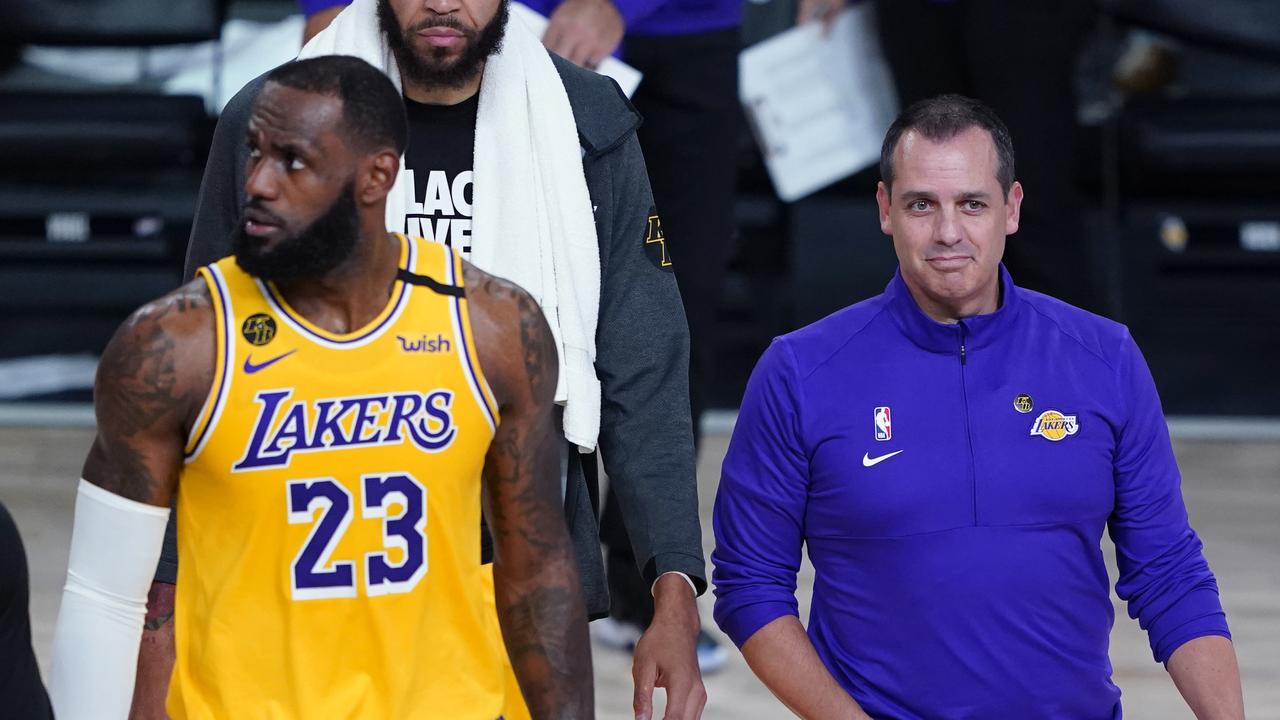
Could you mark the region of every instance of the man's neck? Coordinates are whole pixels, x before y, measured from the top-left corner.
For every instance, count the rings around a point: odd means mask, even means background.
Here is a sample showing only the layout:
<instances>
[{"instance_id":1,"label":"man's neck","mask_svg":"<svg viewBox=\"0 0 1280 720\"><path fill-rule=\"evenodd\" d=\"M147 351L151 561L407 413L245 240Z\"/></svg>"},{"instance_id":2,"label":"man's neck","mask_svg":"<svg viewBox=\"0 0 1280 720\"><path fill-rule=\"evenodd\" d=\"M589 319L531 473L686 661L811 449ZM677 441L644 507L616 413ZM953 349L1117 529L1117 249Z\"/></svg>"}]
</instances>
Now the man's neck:
<instances>
[{"instance_id":1,"label":"man's neck","mask_svg":"<svg viewBox=\"0 0 1280 720\"><path fill-rule=\"evenodd\" d=\"M399 269L400 241L396 236L387 232L380 213L375 224L363 221L358 241L350 257L336 268L322 276L276 284L279 290L291 306L310 322L333 333L344 334L353 332L373 321L386 307Z\"/></svg>"},{"instance_id":2,"label":"man's neck","mask_svg":"<svg viewBox=\"0 0 1280 720\"><path fill-rule=\"evenodd\" d=\"M483 76L483 65L474 77L461 86L425 85L415 83L402 76L404 84L404 96L410 100L423 104L436 105L456 105L474 96L479 90Z\"/></svg>"}]
</instances>

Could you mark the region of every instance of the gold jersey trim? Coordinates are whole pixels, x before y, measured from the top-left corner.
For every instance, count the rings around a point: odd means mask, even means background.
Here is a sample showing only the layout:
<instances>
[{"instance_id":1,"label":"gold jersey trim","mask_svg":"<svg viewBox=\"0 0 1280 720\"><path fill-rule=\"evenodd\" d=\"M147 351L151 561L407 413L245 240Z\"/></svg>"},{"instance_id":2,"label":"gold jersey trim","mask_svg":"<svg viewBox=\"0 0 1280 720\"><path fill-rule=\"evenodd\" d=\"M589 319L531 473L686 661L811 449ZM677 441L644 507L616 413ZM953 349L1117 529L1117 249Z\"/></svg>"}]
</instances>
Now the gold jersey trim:
<instances>
[{"instance_id":1,"label":"gold jersey trim","mask_svg":"<svg viewBox=\"0 0 1280 720\"><path fill-rule=\"evenodd\" d=\"M451 250L444 255L446 265L445 274L447 282L464 289L463 297L453 297L451 318L456 336L463 339L463 352L458 354L463 370L476 401L484 411L491 429L495 434L500 421L499 408L483 370L476 350L465 292L461 255Z\"/></svg>"},{"instance_id":2,"label":"gold jersey trim","mask_svg":"<svg viewBox=\"0 0 1280 720\"><path fill-rule=\"evenodd\" d=\"M200 454L221 414L228 394L231 372L229 365L235 354L235 334L232 330L234 319L231 309L230 295L220 270L214 264L198 269L197 275L206 282L212 299L215 321L215 367L212 382L204 403L190 432L184 450L184 462L189 463Z\"/></svg>"}]
</instances>

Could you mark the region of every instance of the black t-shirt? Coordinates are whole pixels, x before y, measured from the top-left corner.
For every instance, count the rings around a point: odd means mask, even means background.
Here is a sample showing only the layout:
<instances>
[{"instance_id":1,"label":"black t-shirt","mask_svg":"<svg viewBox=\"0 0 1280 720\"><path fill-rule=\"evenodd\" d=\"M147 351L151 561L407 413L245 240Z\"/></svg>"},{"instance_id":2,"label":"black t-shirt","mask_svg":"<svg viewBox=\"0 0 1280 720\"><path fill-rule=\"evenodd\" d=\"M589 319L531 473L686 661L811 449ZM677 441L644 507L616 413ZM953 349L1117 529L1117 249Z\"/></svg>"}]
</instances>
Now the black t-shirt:
<instances>
[{"instance_id":1,"label":"black t-shirt","mask_svg":"<svg viewBox=\"0 0 1280 720\"><path fill-rule=\"evenodd\" d=\"M442 241L468 258L471 252L471 224L472 220L474 139L478 105L478 92L470 98L455 105L427 105L405 98L409 127L409 142L404 162L414 184L414 203L407 212L403 230L406 234ZM492 541L482 517L482 563L492 562Z\"/></svg>"},{"instance_id":2,"label":"black t-shirt","mask_svg":"<svg viewBox=\"0 0 1280 720\"><path fill-rule=\"evenodd\" d=\"M474 139L478 105L478 93L457 105L428 105L405 99L410 133L405 165L412 178L415 198L406 215L403 231L407 235L424 237L443 242L468 257L471 252L471 224L472 220Z\"/></svg>"}]
</instances>

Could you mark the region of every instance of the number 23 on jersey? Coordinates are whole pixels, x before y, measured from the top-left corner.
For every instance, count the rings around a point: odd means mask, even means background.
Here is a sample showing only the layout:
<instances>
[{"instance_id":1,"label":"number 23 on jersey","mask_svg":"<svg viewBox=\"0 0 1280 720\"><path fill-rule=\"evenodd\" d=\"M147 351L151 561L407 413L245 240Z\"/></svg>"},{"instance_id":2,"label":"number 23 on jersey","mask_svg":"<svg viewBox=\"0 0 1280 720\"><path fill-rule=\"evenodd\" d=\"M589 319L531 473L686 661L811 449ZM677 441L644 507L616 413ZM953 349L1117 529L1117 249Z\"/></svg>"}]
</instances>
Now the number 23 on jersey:
<instances>
[{"instance_id":1,"label":"number 23 on jersey","mask_svg":"<svg viewBox=\"0 0 1280 720\"><path fill-rule=\"evenodd\" d=\"M363 519L382 519L383 550L365 553L362 571L364 594L372 596L411 592L427 572L426 521L427 489L408 472L364 474L359 485L361 492L360 511ZM358 596L356 560L333 560L332 555L352 522L354 511L351 493L332 477L289 480L286 485L289 524L315 523L290 568L292 597L296 600L350 598ZM393 562L386 549L399 549L400 563ZM393 515L390 510L398 504L400 511Z\"/></svg>"}]
</instances>

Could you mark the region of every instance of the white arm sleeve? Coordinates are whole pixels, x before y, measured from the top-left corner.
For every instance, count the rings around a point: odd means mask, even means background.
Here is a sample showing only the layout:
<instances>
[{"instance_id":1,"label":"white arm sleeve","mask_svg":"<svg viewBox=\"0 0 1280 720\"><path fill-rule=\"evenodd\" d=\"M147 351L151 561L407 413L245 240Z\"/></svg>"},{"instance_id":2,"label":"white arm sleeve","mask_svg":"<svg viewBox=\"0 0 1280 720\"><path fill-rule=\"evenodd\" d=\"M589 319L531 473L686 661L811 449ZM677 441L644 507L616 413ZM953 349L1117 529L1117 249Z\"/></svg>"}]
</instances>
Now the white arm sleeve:
<instances>
[{"instance_id":1,"label":"white arm sleeve","mask_svg":"<svg viewBox=\"0 0 1280 720\"><path fill-rule=\"evenodd\" d=\"M54 635L52 666L49 688L54 711L58 720L112 720L126 718L130 710L136 674L137 657L145 614L147 593L155 571L170 510L126 499L83 480L79 482L67 577Z\"/></svg>"}]
</instances>

